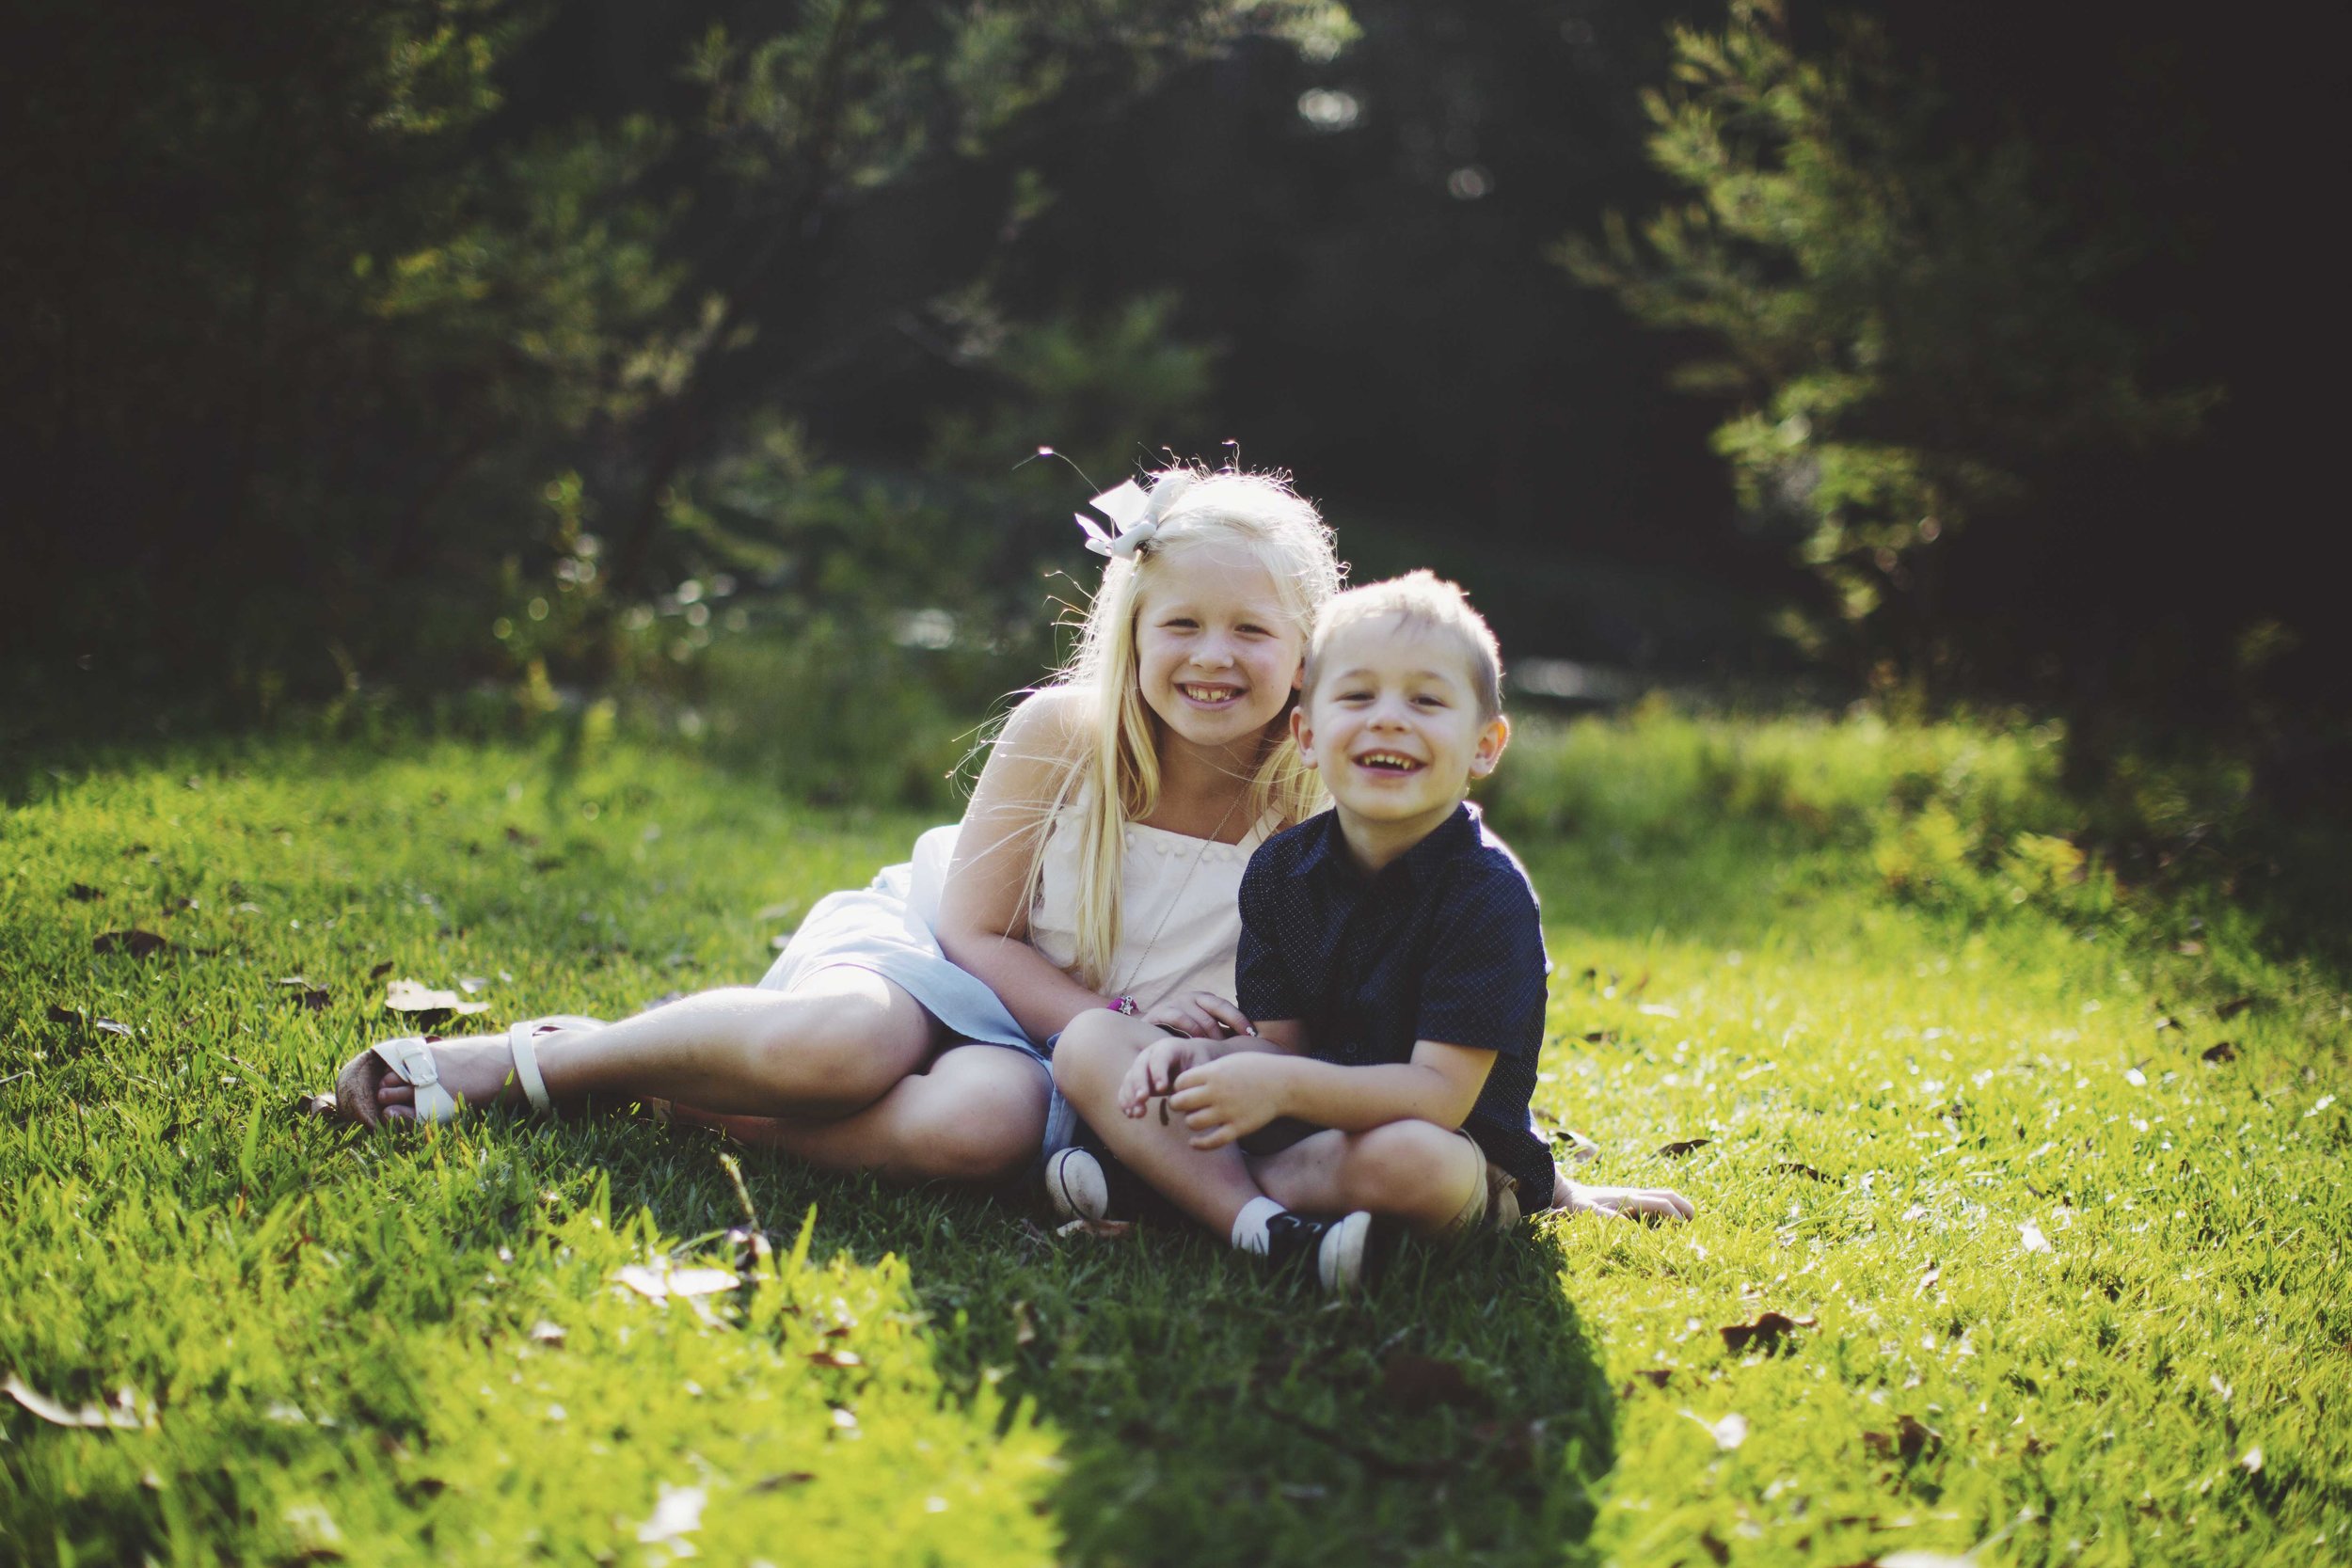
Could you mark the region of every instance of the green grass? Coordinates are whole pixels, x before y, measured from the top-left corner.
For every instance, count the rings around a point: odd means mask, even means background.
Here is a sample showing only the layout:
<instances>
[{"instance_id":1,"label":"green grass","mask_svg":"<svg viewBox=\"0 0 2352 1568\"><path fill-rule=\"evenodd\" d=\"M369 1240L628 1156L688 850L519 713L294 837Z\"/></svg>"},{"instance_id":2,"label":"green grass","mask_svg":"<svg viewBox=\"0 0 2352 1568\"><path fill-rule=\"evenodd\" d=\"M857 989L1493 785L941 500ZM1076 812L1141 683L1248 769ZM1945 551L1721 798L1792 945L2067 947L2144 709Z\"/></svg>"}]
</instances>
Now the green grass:
<instances>
[{"instance_id":1,"label":"green grass","mask_svg":"<svg viewBox=\"0 0 2352 1568\"><path fill-rule=\"evenodd\" d=\"M2352 1307L2345 1300L2348 1011L2339 974L2265 952L2256 921L2202 882L2163 895L2067 859L2045 742L1978 730L1704 723L1658 716L1522 739L1492 804L1544 892L1557 972L1541 1110L1600 1144L1599 1180L1675 1183L1702 1207L1686 1228L1549 1219L1454 1254L1411 1251L1368 1300L1329 1307L1187 1235L1056 1239L1018 1199L824 1178L750 1154L744 1184L776 1247L739 1291L655 1302L615 1283L628 1264L729 1262L742 1209L714 1140L628 1120L553 1126L487 1118L424 1139L358 1137L289 1108L366 1039L401 1031L380 1007L384 978L485 979L485 1024L549 1010L627 1013L671 990L753 978L800 910L902 848L917 820L795 808L691 759L604 741L584 761L522 746L248 743L20 768L0 837L0 1373L119 1425L69 1430L0 1401L0 1559L13 1562L669 1561L690 1544L710 1561L1859 1563L1911 1550L1994 1564L2342 1561L2352 1527ZM1809 1321L1771 1350L1721 1336L1769 1310ZM97 934L135 926L170 942L147 958L92 951ZM278 980L299 974L328 993L317 1011Z\"/></svg>"}]
</instances>

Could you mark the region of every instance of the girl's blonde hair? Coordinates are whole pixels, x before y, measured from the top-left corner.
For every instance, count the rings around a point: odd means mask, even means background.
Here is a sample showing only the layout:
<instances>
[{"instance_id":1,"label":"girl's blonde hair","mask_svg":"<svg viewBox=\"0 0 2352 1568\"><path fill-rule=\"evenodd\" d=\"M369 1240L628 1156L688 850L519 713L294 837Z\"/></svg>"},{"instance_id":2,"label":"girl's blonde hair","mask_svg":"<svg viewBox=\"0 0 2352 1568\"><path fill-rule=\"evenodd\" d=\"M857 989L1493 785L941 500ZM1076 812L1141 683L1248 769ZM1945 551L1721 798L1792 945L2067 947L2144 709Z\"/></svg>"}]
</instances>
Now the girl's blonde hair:
<instances>
[{"instance_id":1,"label":"girl's blonde hair","mask_svg":"<svg viewBox=\"0 0 2352 1568\"><path fill-rule=\"evenodd\" d=\"M1212 543L1239 545L1263 561L1303 651L1322 606L1338 593L1344 569L1335 556L1333 535L1312 504L1293 491L1287 475L1176 466L1150 476L1157 531L1130 555L1113 555L1083 618L1077 643L1065 668L1048 684L1089 691L1093 710L1067 760L1054 805L1055 816L1075 809L1061 830L1079 833L1079 878L1074 903L1077 977L1093 990L1115 982L1110 971L1120 935L1125 826L1155 811L1162 784L1151 714L1138 688L1136 626L1139 597L1154 577L1154 562L1172 551ZM1303 763L1289 732L1287 706L1274 721L1249 784L1246 806L1252 823L1273 817L1270 832L1294 825L1322 806L1321 777ZM1035 898L1041 866L1033 861L1026 895Z\"/></svg>"}]
</instances>

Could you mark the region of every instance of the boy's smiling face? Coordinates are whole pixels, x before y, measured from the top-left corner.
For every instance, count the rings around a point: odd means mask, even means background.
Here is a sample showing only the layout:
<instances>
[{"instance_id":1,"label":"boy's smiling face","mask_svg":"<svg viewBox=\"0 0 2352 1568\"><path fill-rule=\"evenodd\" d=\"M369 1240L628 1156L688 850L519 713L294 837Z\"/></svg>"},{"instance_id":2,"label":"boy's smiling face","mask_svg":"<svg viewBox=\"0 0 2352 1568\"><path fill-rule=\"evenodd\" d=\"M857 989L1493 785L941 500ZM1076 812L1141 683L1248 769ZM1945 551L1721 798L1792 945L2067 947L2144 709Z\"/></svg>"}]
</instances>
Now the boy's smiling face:
<instances>
[{"instance_id":1,"label":"boy's smiling face","mask_svg":"<svg viewBox=\"0 0 2352 1568\"><path fill-rule=\"evenodd\" d=\"M1396 614L1369 616L1338 631L1323 649L1312 688L1294 713L1293 727L1303 756L1321 772L1353 844L1362 854L1375 841L1406 848L1443 821L1466 794L1470 779L1491 773L1508 739L1507 721L1481 714L1466 648L1444 629Z\"/></svg>"}]
</instances>

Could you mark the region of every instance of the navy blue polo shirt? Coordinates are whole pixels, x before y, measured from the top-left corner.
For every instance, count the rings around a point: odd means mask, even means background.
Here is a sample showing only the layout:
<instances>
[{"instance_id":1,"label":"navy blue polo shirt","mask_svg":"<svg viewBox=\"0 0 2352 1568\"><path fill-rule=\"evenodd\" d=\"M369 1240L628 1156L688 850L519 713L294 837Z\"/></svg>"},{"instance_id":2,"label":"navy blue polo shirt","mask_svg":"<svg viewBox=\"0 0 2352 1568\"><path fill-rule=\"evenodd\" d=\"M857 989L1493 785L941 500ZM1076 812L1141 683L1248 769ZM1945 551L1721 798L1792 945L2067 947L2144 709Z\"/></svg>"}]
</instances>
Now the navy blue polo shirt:
<instances>
[{"instance_id":1,"label":"navy blue polo shirt","mask_svg":"<svg viewBox=\"0 0 2352 1568\"><path fill-rule=\"evenodd\" d=\"M1335 814L1327 811L1269 839L1252 857L1241 883L1236 1002L1250 1019L1302 1021L1314 1057L1344 1066L1405 1063L1420 1039L1496 1053L1493 1065L1464 1128L1495 1164L1518 1180L1522 1207L1531 1212L1550 1203L1554 1170L1548 1144L1534 1132L1529 1110L1543 1036L1548 962L1535 892L1517 859L1466 802L1430 834L1369 879L1349 855Z\"/></svg>"}]
</instances>

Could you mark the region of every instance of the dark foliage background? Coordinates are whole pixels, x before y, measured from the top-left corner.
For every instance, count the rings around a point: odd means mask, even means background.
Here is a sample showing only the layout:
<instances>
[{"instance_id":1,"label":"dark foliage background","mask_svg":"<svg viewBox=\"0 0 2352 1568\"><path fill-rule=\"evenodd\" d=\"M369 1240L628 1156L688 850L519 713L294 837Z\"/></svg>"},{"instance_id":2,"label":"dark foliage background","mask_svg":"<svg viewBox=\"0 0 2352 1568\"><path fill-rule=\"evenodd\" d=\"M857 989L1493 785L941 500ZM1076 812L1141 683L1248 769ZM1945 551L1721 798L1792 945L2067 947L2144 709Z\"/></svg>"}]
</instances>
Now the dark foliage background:
<instances>
[{"instance_id":1,"label":"dark foliage background","mask_svg":"<svg viewBox=\"0 0 2352 1568\"><path fill-rule=\"evenodd\" d=\"M293 703L428 702L472 691L542 709L617 682L824 792L930 788L970 722L1048 655L1040 573L1081 564L1065 516L1086 486L1058 465L1014 463L1049 441L1105 485L1163 449L1295 468L1365 575L1428 562L1469 581L1512 650L1717 689L1793 683L1899 704L2010 703L2069 719L2079 780L2094 783L2123 748L2226 747L2252 759L2273 799L2327 807L2345 752L2345 639L2322 559L2338 505L2326 480L2343 307L2326 233L2343 50L2272 18L2183 7L1734 8L1597 0L1261 7L1161 0L943 8L858 1L373 0L335 7L17 0L0 77L8 235L0 249L0 425L8 449L5 695L15 735L193 709L245 720ZM1793 515L1708 443L1810 365L1808 344L1678 390L1746 330L1654 309L1563 264L1563 246L1706 196L1655 154L1644 94L1677 80L1676 24L1876 71L1825 143L1860 171L1913 286L1866 302L1899 328L1880 395L1844 428L1964 476L1994 472L1949 532L1808 562ZM1754 244L1727 251L1711 299L1783 295L1835 320L1836 272ZM2019 223L1951 224L1953 170L1999 166ZM2070 420L2124 383L2182 418ZM1700 273L1636 246L1618 261L1680 288ZM1772 168L1788 150L1733 117L1731 140Z\"/></svg>"}]
</instances>

